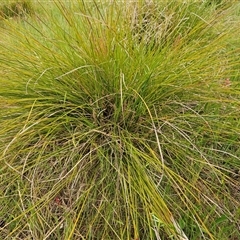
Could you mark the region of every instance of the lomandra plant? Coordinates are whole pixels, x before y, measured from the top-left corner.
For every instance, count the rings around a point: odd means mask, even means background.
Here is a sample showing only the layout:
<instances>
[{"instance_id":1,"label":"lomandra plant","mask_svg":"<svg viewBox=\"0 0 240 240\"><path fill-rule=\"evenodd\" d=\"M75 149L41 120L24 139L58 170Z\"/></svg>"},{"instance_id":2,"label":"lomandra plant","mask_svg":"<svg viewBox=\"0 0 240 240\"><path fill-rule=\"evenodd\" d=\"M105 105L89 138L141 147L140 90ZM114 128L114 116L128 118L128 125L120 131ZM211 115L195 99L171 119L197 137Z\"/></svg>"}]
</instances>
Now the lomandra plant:
<instances>
[{"instance_id":1,"label":"lomandra plant","mask_svg":"<svg viewBox=\"0 0 240 240\"><path fill-rule=\"evenodd\" d=\"M239 62L237 58L239 49L230 47L229 39L237 37L234 22L229 26L232 8L223 3L217 7L190 1L151 2L87 1L56 1L52 4L38 3L39 16L20 24L6 21L1 42L0 94L1 98L0 128L0 223L2 239L185 239L238 239L240 227L239 178L240 159L239 142L240 138L239 105Z\"/></svg>"}]
</instances>

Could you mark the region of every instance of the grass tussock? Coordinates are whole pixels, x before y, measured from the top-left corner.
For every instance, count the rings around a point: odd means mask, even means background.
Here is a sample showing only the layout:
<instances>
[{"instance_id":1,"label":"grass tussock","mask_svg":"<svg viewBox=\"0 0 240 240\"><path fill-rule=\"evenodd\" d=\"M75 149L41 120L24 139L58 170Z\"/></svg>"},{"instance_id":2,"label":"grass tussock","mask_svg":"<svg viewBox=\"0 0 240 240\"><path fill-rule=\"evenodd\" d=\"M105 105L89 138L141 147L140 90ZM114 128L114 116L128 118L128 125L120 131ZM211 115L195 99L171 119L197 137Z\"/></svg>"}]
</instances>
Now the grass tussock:
<instances>
[{"instance_id":1,"label":"grass tussock","mask_svg":"<svg viewBox=\"0 0 240 240\"><path fill-rule=\"evenodd\" d=\"M237 7L222 0L218 5L189 1L152 2L86 1L54 1L54 5L38 2L39 14L23 23L6 22L3 31L3 37L0 41L0 96L1 100L0 123L0 226L2 239L211 239L233 240L240 238L240 206L239 185L240 153L239 48L235 43L239 18L233 14Z\"/></svg>"}]
</instances>

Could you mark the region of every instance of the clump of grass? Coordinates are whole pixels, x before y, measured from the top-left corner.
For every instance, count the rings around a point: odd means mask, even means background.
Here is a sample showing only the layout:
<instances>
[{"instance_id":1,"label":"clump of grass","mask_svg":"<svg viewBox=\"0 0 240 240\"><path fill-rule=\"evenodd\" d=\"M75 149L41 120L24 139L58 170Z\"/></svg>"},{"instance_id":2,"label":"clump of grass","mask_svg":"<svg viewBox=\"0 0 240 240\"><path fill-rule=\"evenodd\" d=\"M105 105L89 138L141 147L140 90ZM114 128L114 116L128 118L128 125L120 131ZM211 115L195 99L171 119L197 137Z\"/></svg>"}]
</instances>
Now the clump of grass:
<instances>
[{"instance_id":1,"label":"clump of grass","mask_svg":"<svg viewBox=\"0 0 240 240\"><path fill-rule=\"evenodd\" d=\"M51 9L42 3L43 18L30 20L29 25L12 25L4 28L4 39L1 43L0 95L3 106L0 115L1 130L0 185L0 222L4 238L29 239L233 239L239 237L239 195L238 170L240 166L239 151L239 74L236 70L240 63L236 57L239 49L228 50L228 41L234 33L225 22L232 9L223 4L221 8L211 8L211 14L204 4L190 2L185 3L177 2L152 4L149 12L145 2L134 3L113 1L109 2L72 2L56 1Z\"/></svg>"},{"instance_id":2,"label":"clump of grass","mask_svg":"<svg viewBox=\"0 0 240 240\"><path fill-rule=\"evenodd\" d=\"M18 18L22 18L26 16L26 15L30 15L34 13L33 7L30 1L28 0L22 0L20 1L3 1L0 5L0 19Z\"/></svg>"}]
</instances>

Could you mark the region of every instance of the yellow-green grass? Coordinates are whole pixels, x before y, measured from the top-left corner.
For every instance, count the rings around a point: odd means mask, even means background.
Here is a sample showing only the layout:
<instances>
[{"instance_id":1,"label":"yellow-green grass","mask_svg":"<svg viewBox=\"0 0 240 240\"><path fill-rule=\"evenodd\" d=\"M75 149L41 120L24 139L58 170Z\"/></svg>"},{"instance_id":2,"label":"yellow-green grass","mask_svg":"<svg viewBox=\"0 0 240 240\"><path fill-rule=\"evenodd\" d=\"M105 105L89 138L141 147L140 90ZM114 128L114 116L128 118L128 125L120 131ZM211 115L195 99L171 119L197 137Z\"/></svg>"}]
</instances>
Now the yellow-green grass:
<instances>
[{"instance_id":1,"label":"yellow-green grass","mask_svg":"<svg viewBox=\"0 0 240 240\"><path fill-rule=\"evenodd\" d=\"M2 24L3 37L0 41L0 95L1 101L0 124L0 220L2 239L198 239L233 240L239 238L239 218L240 212L239 193L240 141L239 62L239 47L236 43L239 36L237 32L239 19L236 13L239 4L227 1L210 5L203 2L183 1L150 2L90 1L55 1L50 5L40 1L33 5L35 14L18 21L6 18Z\"/></svg>"}]
</instances>

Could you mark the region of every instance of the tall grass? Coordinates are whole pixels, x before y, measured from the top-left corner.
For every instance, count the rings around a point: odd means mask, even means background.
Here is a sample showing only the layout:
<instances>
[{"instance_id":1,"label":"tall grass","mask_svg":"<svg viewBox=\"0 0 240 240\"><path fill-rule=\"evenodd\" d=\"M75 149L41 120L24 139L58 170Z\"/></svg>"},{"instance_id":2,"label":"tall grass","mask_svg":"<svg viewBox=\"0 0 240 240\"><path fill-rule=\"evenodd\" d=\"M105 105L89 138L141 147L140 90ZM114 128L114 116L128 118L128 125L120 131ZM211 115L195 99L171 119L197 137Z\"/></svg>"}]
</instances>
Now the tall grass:
<instances>
[{"instance_id":1,"label":"tall grass","mask_svg":"<svg viewBox=\"0 0 240 240\"><path fill-rule=\"evenodd\" d=\"M15 0L10 1L8 0L2 0L0 4L0 20L4 19L13 18L23 18L34 13L33 7L30 1L28 0L23 0L19 1Z\"/></svg>"},{"instance_id":2,"label":"tall grass","mask_svg":"<svg viewBox=\"0 0 240 240\"><path fill-rule=\"evenodd\" d=\"M239 181L240 156L239 143L240 138L239 103L239 47L231 47L237 35L238 18L231 19L234 7L223 1L218 6L197 2L163 2L73 1L68 3L56 1L50 6L39 2L36 16L16 24L12 19L4 21L3 37L0 41L0 96L2 101L0 116L0 147L1 151L0 162L0 220L3 239L205 239L239 239L240 222Z\"/></svg>"}]
</instances>

